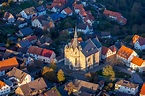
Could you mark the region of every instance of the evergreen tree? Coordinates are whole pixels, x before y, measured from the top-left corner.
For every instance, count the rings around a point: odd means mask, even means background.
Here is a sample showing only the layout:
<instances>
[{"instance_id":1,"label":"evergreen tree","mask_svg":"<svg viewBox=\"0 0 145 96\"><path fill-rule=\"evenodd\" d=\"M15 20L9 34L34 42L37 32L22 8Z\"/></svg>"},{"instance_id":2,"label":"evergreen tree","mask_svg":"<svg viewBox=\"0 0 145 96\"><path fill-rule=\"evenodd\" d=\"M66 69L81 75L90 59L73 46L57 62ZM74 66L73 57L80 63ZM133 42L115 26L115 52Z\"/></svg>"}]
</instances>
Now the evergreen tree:
<instances>
[{"instance_id":1,"label":"evergreen tree","mask_svg":"<svg viewBox=\"0 0 145 96\"><path fill-rule=\"evenodd\" d=\"M57 78L59 82L61 82L65 80L64 71L63 73L62 69L60 69L57 74Z\"/></svg>"}]
</instances>

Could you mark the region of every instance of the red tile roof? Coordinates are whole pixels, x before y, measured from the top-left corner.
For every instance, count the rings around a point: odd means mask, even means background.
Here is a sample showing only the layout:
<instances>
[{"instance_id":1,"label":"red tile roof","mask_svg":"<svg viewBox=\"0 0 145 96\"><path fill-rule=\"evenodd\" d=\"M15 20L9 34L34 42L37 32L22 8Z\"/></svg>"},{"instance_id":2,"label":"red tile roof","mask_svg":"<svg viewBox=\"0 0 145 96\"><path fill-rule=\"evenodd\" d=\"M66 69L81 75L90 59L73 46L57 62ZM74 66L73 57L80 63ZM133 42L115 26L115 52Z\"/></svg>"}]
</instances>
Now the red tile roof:
<instances>
[{"instance_id":1,"label":"red tile roof","mask_svg":"<svg viewBox=\"0 0 145 96\"><path fill-rule=\"evenodd\" d=\"M141 37L137 35L133 35L135 36L132 38L133 43L137 43L135 42Z\"/></svg>"},{"instance_id":2,"label":"red tile roof","mask_svg":"<svg viewBox=\"0 0 145 96\"><path fill-rule=\"evenodd\" d=\"M104 46L102 48L102 55L106 55L109 49L110 48L108 48Z\"/></svg>"},{"instance_id":3,"label":"red tile roof","mask_svg":"<svg viewBox=\"0 0 145 96\"><path fill-rule=\"evenodd\" d=\"M123 45L122 46L118 51L117 55L124 58L124 59L128 59L130 56L130 55L135 51Z\"/></svg>"},{"instance_id":4,"label":"red tile roof","mask_svg":"<svg viewBox=\"0 0 145 96\"><path fill-rule=\"evenodd\" d=\"M145 95L145 82L142 86L140 93L140 95Z\"/></svg>"},{"instance_id":5,"label":"red tile roof","mask_svg":"<svg viewBox=\"0 0 145 96\"><path fill-rule=\"evenodd\" d=\"M136 64L134 65L141 66L143 64L144 60L138 57L134 56L132 60L131 59L131 63Z\"/></svg>"},{"instance_id":6,"label":"red tile roof","mask_svg":"<svg viewBox=\"0 0 145 96\"><path fill-rule=\"evenodd\" d=\"M53 52L52 50L45 49L44 48L41 54L41 55L45 57L49 57L50 58Z\"/></svg>"},{"instance_id":7,"label":"red tile roof","mask_svg":"<svg viewBox=\"0 0 145 96\"><path fill-rule=\"evenodd\" d=\"M26 39L28 39L30 41L36 40L37 38L37 36L35 35L31 36L27 36Z\"/></svg>"},{"instance_id":8,"label":"red tile roof","mask_svg":"<svg viewBox=\"0 0 145 96\"><path fill-rule=\"evenodd\" d=\"M121 24L126 24L127 23L127 19L123 17L117 17L117 21L123 23Z\"/></svg>"},{"instance_id":9,"label":"red tile roof","mask_svg":"<svg viewBox=\"0 0 145 96\"><path fill-rule=\"evenodd\" d=\"M4 82L0 81L0 89L6 85Z\"/></svg>"},{"instance_id":10,"label":"red tile roof","mask_svg":"<svg viewBox=\"0 0 145 96\"><path fill-rule=\"evenodd\" d=\"M7 70L11 68L16 67L18 66L18 62L16 58L17 57L12 57L14 58L5 59L7 60L0 61L0 71Z\"/></svg>"},{"instance_id":11,"label":"red tile roof","mask_svg":"<svg viewBox=\"0 0 145 96\"><path fill-rule=\"evenodd\" d=\"M106 16L110 15L108 16L120 17L122 16L120 13L111 11L109 10L104 10L103 14L108 15Z\"/></svg>"},{"instance_id":12,"label":"red tile roof","mask_svg":"<svg viewBox=\"0 0 145 96\"><path fill-rule=\"evenodd\" d=\"M74 8L77 9L81 9L79 10L83 9L83 4L74 4Z\"/></svg>"},{"instance_id":13,"label":"red tile roof","mask_svg":"<svg viewBox=\"0 0 145 96\"><path fill-rule=\"evenodd\" d=\"M114 46L110 46L109 48L112 52L116 52L117 50L116 46L112 45Z\"/></svg>"},{"instance_id":14,"label":"red tile roof","mask_svg":"<svg viewBox=\"0 0 145 96\"><path fill-rule=\"evenodd\" d=\"M84 16L82 17L87 16L86 12L83 7L80 11L81 16Z\"/></svg>"},{"instance_id":15,"label":"red tile roof","mask_svg":"<svg viewBox=\"0 0 145 96\"><path fill-rule=\"evenodd\" d=\"M72 12L72 10L68 7L63 10L68 14L71 14Z\"/></svg>"},{"instance_id":16,"label":"red tile roof","mask_svg":"<svg viewBox=\"0 0 145 96\"><path fill-rule=\"evenodd\" d=\"M31 54L34 54L41 55L42 50L43 49L35 46L30 46L27 52Z\"/></svg>"}]
</instances>

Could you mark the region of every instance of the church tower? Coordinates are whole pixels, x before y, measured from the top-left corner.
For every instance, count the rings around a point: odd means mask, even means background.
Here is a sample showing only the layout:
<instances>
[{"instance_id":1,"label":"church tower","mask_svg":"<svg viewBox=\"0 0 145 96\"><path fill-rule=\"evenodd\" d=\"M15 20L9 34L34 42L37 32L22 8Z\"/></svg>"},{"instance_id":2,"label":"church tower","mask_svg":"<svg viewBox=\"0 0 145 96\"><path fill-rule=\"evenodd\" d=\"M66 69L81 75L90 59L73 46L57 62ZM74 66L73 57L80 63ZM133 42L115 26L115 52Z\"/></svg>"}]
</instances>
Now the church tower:
<instances>
[{"instance_id":1,"label":"church tower","mask_svg":"<svg viewBox=\"0 0 145 96\"><path fill-rule=\"evenodd\" d=\"M74 49L79 46L78 38L76 28L75 26L74 38L72 44L73 49Z\"/></svg>"}]
</instances>

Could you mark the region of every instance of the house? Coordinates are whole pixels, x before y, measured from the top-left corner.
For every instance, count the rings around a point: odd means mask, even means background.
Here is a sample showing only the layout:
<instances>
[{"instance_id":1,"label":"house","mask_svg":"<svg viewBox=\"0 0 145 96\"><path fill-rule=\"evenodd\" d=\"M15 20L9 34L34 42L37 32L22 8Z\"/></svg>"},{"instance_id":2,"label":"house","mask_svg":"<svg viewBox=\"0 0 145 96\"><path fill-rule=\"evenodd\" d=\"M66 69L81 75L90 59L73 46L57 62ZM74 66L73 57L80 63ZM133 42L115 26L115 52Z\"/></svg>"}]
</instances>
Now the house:
<instances>
[{"instance_id":1,"label":"house","mask_svg":"<svg viewBox=\"0 0 145 96\"><path fill-rule=\"evenodd\" d=\"M32 76L23 71L15 67L12 69L12 70L7 73L7 76L9 79L10 80L14 81L13 80L17 81L17 85L20 86L28 83L32 81L30 80L33 80L33 78L31 77Z\"/></svg>"},{"instance_id":2,"label":"house","mask_svg":"<svg viewBox=\"0 0 145 96\"><path fill-rule=\"evenodd\" d=\"M38 40L37 43L38 46L48 46L53 43L53 41L50 37L42 35Z\"/></svg>"},{"instance_id":3,"label":"house","mask_svg":"<svg viewBox=\"0 0 145 96\"><path fill-rule=\"evenodd\" d=\"M141 37L137 35L135 35L132 40L133 40L134 47L135 49L144 50L145 48L145 38Z\"/></svg>"},{"instance_id":4,"label":"house","mask_svg":"<svg viewBox=\"0 0 145 96\"><path fill-rule=\"evenodd\" d=\"M133 69L137 70L138 68L139 72L141 72L145 71L145 61L142 59L138 57L134 56L132 60L130 62L130 67Z\"/></svg>"},{"instance_id":5,"label":"house","mask_svg":"<svg viewBox=\"0 0 145 96\"><path fill-rule=\"evenodd\" d=\"M79 32L83 32L85 34L89 32L90 32L90 31L89 27L85 24L81 23L79 23L77 27L77 31Z\"/></svg>"},{"instance_id":6,"label":"house","mask_svg":"<svg viewBox=\"0 0 145 96\"><path fill-rule=\"evenodd\" d=\"M36 8L36 9L38 16L46 15L46 10L44 6L42 5L37 7Z\"/></svg>"},{"instance_id":7,"label":"house","mask_svg":"<svg viewBox=\"0 0 145 96\"><path fill-rule=\"evenodd\" d=\"M23 40L27 40L33 44L37 41L37 36L35 35L31 36L28 36L24 38L23 39Z\"/></svg>"},{"instance_id":8,"label":"house","mask_svg":"<svg viewBox=\"0 0 145 96\"><path fill-rule=\"evenodd\" d=\"M117 54L117 58L123 60L121 61L125 62L128 67L130 67L130 64L129 66L130 62L134 56L138 56L136 52L134 50L127 47L123 45L122 46L118 51Z\"/></svg>"},{"instance_id":9,"label":"house","mask_svg":"<svg viewBox=\"0 0 145 96\"><path fill-rule=\"evenodd\" d=\"M43 61L47 63L48 63L52 62L55 58L56 55L55 54L52 50L48 50L48 49L41 48L34 46L30 46L27 52L27 54L28 54L33 57L34 57L34 59Z\"/></svg>"},{"instance_id":10,"label":"house","mask_svg":"<svg viewBox=\"0 0 145 96\"><path fill-rule=\"evenodd\" d=\"M110 32L101 32L101 38L111 38L111 36Z\"/></svg>"},{"instance_id":11,"label":"house","mask_svg":"<svg viewBox=\"0 0 145 96\"><path fill-rule=\"evenodd\" d=\"M80 10L82 9L83 11L84 7L83 9L83 4L77 4L75 1L73 5L75 13L79 14Z\"/></svg>"},{"instance_id":12,"label":"house","mask_svg":"<svg viewBox=\"0 0 145 96\"><path fill-rule=\"evenodd\" d=\"M61 95L57 89L58 88L54 87L53 88L44 93L42 96L61 96Z\"/></svg>"},{"instance_id":13,"label":"house","mask_svg":"<svg viewBox=\"0 0 145 96\"><path fill-rule=\"evenodd\" d=\"M86 14L87 14L83 19L82 17L83 22L89 26L92 26L94 22L94 17L91 12L92 11L87 11Z\"/></svg>"},{"instance_id":14,"label":"house","mask_svg":"<svg viewBox=\"0 0 145 96\"><path fill-rule=\"evenodd\" d=\"M142 87L140 91L140 96L145 96L145 82L142 86Z\"/></svg>"},{"instance_id":15,"label":"house","mask_svg":"<svg viewBox=\"0 0 145 96\"><path fill-rule=\"evenodd\" d=\"M79 96L81 95L80 94L84 94L85 91L85 94L90 94L90 96L96 96L97 94L96 93L99 89L99 85L94 83L86 82L88 81L78 80L77 79L73 81L68 83L68 84L65 85L65 89L69 88L67 87L72 87L73 89L73 95L78 96ZM85 96L86 95L82 95L81 96Z\"/></svg>"},{"instance_id":16,"label":"house","mask_svg":"<svg viewBox=\"0 0 145 96\"><path fill-rule=\"evenodd\" d=\"M68 7L61 11L62 15L63 14L70 16L73 14L72 9L71 11L70 7Z\"/></svg>"},{"instance_id":17,"label":"house","mask_svg":"<svg viewBox=\"0 0 145 96\"><path fill-rule=\"evenodd\" d=\"M10 58L5 60L0 61L0 76L6 75L5 74L6 71L12 69L10 68L17 67L18 66L18 62L16 58L17 57L12 57L14 58Z\"/></svg>"},{"instance_id":18,"label":"house","mask_svg":"<svg viewBox=\"0 0 145 96\"><path fill-rule=\"evenodd\" d=\"M105 15L113 20L117 21L119 24L124 25L127 23L127 19L120 14L122 13L115 12L108 10L105 9L103 13Z\"/></svg>"},{"instance_id":19,"label":"house","mask_svg":"<svg viewBox=\"0 0 145 96\"><path fill-rule=\"evenodd\" d=\"M22 17L26 19L30 19L35 16L37 16L37 12L35 8L36 7L29 7L31 8L27 8L21 11L20 13Z\"/></svg>"},{"instance_id":20,"label":"house","mask_svg":"<svg viewBox=\"0 0 145 96\"><path fill-rule=\"evenodd\" d=\"M108 48L104 46L102 48L102 59L105 59L113 55L115 55L117 50L115 46L111 46Z\"/></svg>"},{"instance_id":21,"label":"house","mask_svg":"<svg viewBox=\"0 0 145 96\"><path fill-rule=\"evenodd\" d=\"M59 21L61 17L62 18L65 18L67 16L65 14L57 13L58 12L50 14L50 18L54 21Z\"/></svg>"},{"instance_id":22,"label":"house","mask_svg":"<svg viewBox=\"0 0 145 96\"><path fill-rule=\"evenodd\" d=\"M15 18L14 17L11 13L7 12L5 12L4 15L3 20L6 21L8 22L6 23L14 23L15 22Z\"/></svg>"},{"instance_id":23,"label":"house","mask_svg":"<svg viewBox=\"0 0 145 96\"><path fill-rule=\"evenodd\" d=\"M129 94L135 95L138 91L139 84L135 84L129 81L125 80L119 80L119 81L115 83L115 90L121 92Z\"/></svg>"},{"instance_id":24,"label":"house","mask_svg":"<svg viewBox=\"0 0 145 96\"><path fill-rule=\"evenodd\" d=\"M30 42L26 39L24 39L20 41L15 45L19 48L25 48L31 46L31 42Z\"/></svg>"},{"instance_id":25,"label":"house","mask_svg":"<svg viewBox=\"0 0 145 96\"><path fill-rule=\"evenodd\" d=\"M22 28L28 25L27 21L24 19L26 18L18 17L16 21L16 26L17 24L18 28Z\"/></svg>"},{"instance_id":26,"label":"house","mask_svg":"<svg viewBox=\"0 0 145 96\"><path fill-rule=\"evenodd\" d=\"M13 2L20 2L18 3L22 2L29 1L27 0L13 0Z\"/></svg>"},{"instance_id":27,"label":"house","mask_svg":"<svg viewBox=\"0 0 145 96\"><path fill-rule=\"evenodd\" d=\"M91 69L95 66L99 65L100 58L101 46L99 41L97 37L91 40L92 39L85 40L87 41L81 42L79 44L77 33L75 29L75 32L73 42L67 44L64 49L64 52L65 56L64 54L65 65L68 65L70 69L77 70L82 70L87 71L85 70Z\"/></svg>"},{"instance_id":28,"label":"house","mask_svg":"<svg viewBox=\"0 0 145 96\"><path fill-rule=\"evenodd\" d=\"M17 36L22 37L30 35L34 32L33 31L30 27L26 27L24 28L19 30L18 33L16 33Z\"/></svg>"},{"instance_id":29,"label":"house","mask_svg":"<svg viewBox=\"0 0 145 96\"><path fill-rule=\"evenodd\" d=\"M26 84L20 86L15 90L15 94L18 96L35 96L40 94L45 91L46 91L47 86L43 78L39 78Z\"/></svg>"},{"instance_id":30,"label":"house","mask_svg":"<svg viewBox=\"0 0 145 96\"><path fill-rule=\"evenodd\" d=\"M50 28L56 27L55 26L53 22L54 21L49 21L43 16L39 16L41 17L36 18L32 21L32 25L33 27L42 28L40 29L50 31Z\"/></svg>"},{"instance_id":31,"label":"house","mask_svg":"<svg viewBox=\"0 0 145 96\"><path fill-rule=\"evenodd\" d=\"M50 7L52 12L60 12L60 10L64 7L67 2L67 0L53 0L53 1Z\"/></svg>"},{"instance_id":32,"label":"house","mask_svg":"<svg viewBox=\"0 0 145 96\"><path fill-rule=\"evenodd\" d=\"M9 85L8 85L2 81L0 79L0 96L7 96L8 94L9 92L10 94L10 90L11 90Z\"/></svg>"}]
</instances>

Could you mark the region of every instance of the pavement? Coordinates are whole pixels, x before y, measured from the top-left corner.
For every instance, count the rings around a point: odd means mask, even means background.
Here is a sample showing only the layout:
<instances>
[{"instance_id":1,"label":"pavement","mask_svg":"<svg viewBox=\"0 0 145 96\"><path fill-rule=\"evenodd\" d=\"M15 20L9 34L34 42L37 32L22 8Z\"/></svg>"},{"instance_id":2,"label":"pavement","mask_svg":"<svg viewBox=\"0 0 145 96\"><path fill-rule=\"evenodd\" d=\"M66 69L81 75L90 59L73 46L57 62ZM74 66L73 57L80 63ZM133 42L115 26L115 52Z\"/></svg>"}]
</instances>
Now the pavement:
<instances>
[{"instance_id":1,"label":"pavement","mask_svg":"<svg viewBox=\"0 0 145 96\"><path fill-rule=\"evenodd\" d=\"M118 66L115 66L116 69L123 72L128 74L131 75L130 81L133 81L131 82L142 84L143 82L143 81L140 76L136 73L132 73L126 69L122 67Z\"/></svg>"},{"instance_id":2,"label":"pavement","mask_svg":"<svg viewBox=\"0 0 145 96\"><path fill-rule=\"evenodd\" d=\"M84 80L86 80L85 75L85 73L91 72L95 72L100 70L105 66L108 64L101 64L97 66L96 66L92 69L91 69L86 72L82 71L77 71L71 70L67 67L69 66L64 65L64 62L61 62L57 64L57 67L62 69L64 72L64 73L77 79ZM126 69L122 67L118 66L115 66L115 70L116 69L127 74L131 75L131 79L130 77L129 80L135 83L137 83L142 84L143 82L143 81L140 76L136 73L132 73Z\"/></svg>"}]
</instances>

